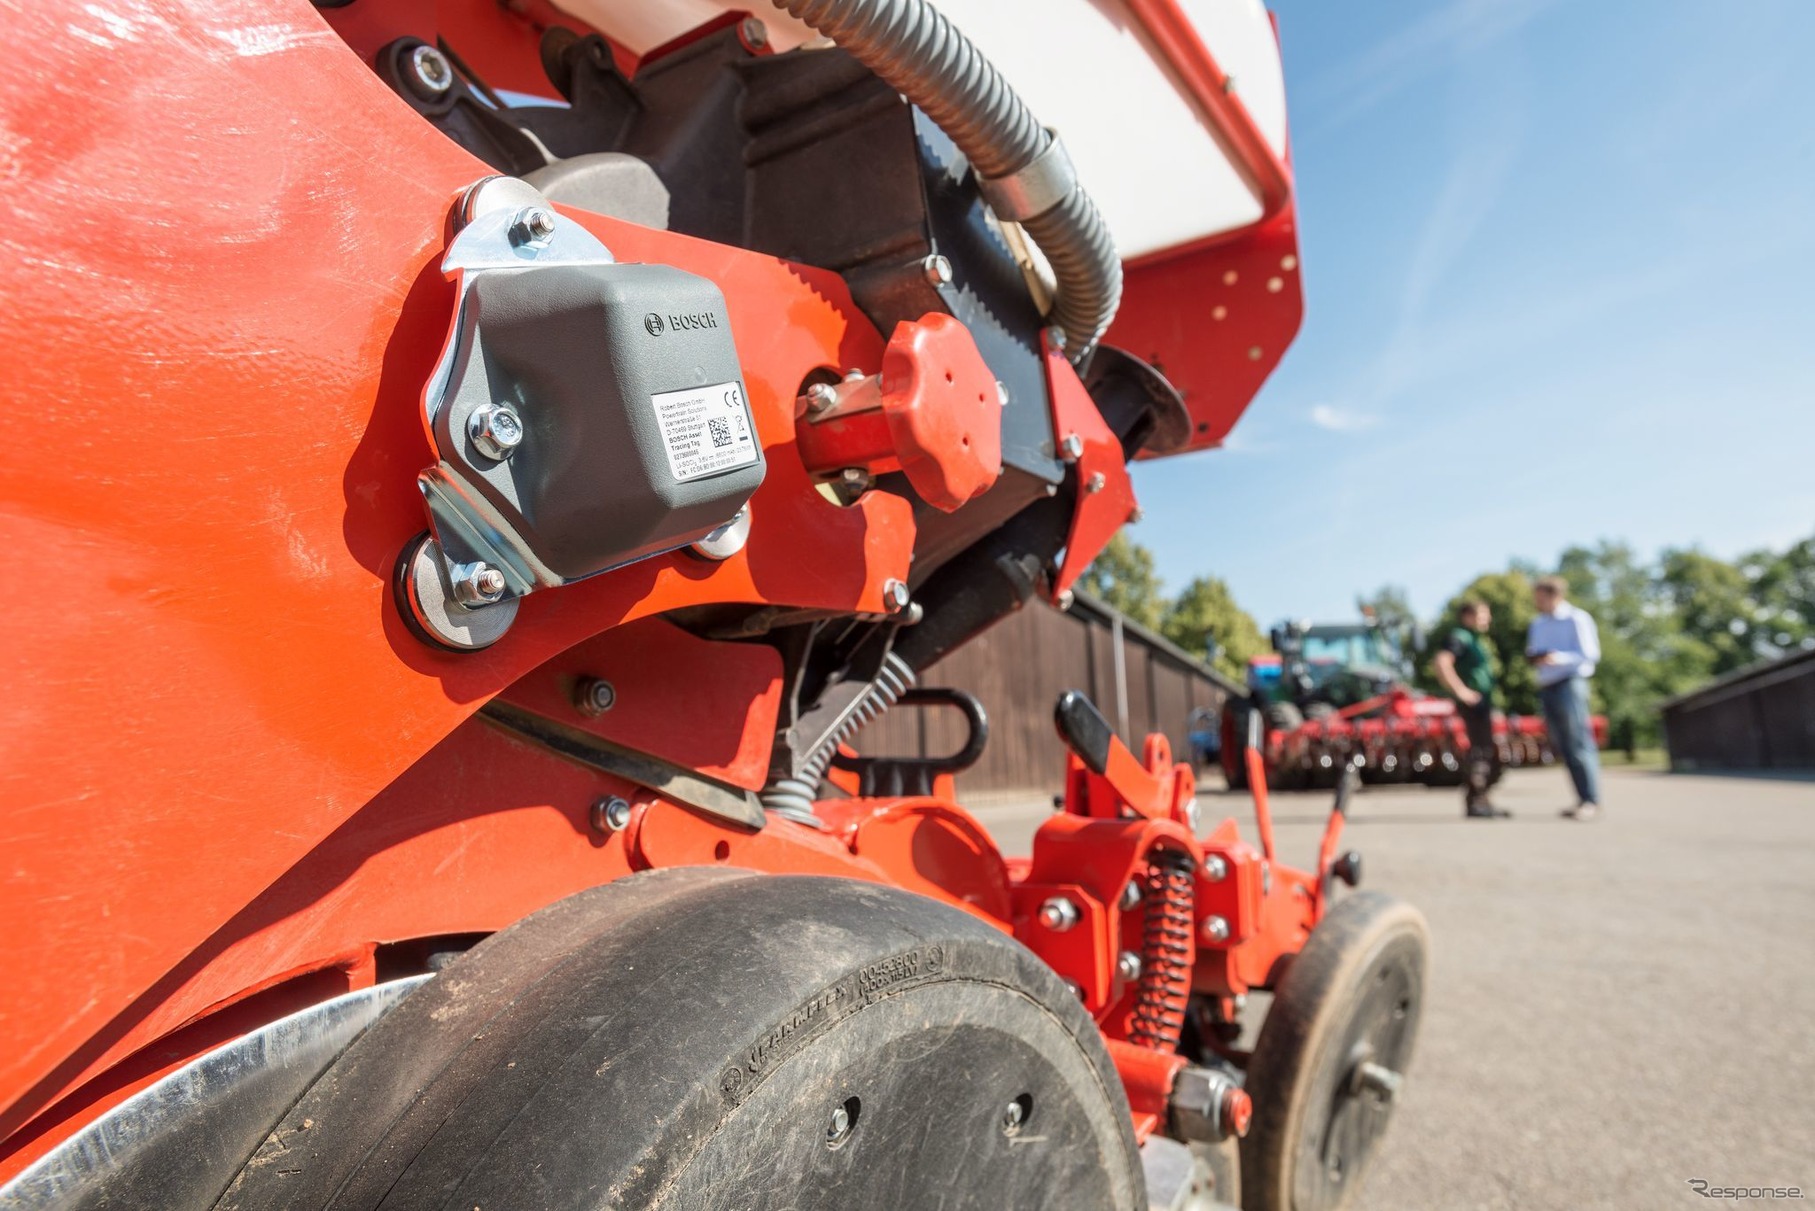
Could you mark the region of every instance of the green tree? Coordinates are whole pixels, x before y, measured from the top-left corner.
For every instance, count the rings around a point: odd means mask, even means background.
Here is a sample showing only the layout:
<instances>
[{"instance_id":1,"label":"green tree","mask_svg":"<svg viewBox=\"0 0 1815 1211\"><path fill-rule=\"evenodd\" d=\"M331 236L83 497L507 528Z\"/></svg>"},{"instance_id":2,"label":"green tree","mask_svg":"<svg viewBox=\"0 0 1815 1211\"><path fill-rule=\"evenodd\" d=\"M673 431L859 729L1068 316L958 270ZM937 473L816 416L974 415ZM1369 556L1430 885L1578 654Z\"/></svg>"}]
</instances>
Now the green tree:
<instances>
[{"instance_id":1,"label":"green tree","mask_svg":"<svg viewBox=\"0 0 1815 1211\"><path fill-rule=\"evenodd\" d=\"M1166 606L1159 629L1171 641L1194 655L1206 656L1217 669L1239 681L1245 679L1247 660L1269 650L1268 642L1252 617L1236 603L1225 582L1215 577L1199 577L1188 584L1177 600Z\"/></svg>"},{"instance_id":2,"label":"green tree","mask_svg":"<svg viewBox=\"0 0 1815 1211\"><path fill-rule=\"evenodd\" d=\"M1780 553L1761 551L1742 556L1738 564L1747 581L1750 598L1754 605L1755 647L1760 656L1773 657L1790 651L1815 648L1815 537L1800 541Z\"/></svg>"},{"instance_id":3,"label":"green tree","mask_svg":"<svg viewBox=\"0 0 1815 1211\"><path fill-rule=\"evenodd\" d=\"M1080 588L1136 622L1151 628L1158 628L1166 604L1162 594L1162 583L1155 571L1153 555L1150 551L1129 539L1124 532L1118 532L1083 573L1078 582Z\"/></svg>"},{"instance_id":4,"label":"green tree","mask_svg":"<svg viewBox=\"0 0 1815 1211\"><path fill-rule=\"evenodd\" d=\"M1769 644L1772 621L1752 598L1752 586L1742 569L1694 549L1665 551L1661 559L1659 585L1663 600L1668 603L1683 634L1704 646L1712 663L1709 671L1718 676L1755 662L1761 654L1761 647Z\"/></svg>"}]
</instances>

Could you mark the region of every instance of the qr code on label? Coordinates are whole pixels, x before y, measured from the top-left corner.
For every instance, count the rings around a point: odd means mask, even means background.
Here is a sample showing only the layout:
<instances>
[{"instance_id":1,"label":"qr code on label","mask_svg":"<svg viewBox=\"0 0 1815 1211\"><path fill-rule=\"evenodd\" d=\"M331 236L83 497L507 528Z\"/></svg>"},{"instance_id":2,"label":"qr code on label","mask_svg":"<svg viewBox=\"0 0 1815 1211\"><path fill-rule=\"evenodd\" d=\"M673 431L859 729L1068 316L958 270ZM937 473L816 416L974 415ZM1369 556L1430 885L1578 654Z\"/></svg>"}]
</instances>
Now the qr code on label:
<instances>
[{"instance_id":1,"label":"qr code on label","mask_svg":"<svg viewBox=\"0 0 1815 1211\"><path fill-rule=\"evenodd\" d=\"M708 418L708 423L711 440L715 449L733 445L733 438L728 420L719 418Z\"/></svg>"}]
</instances>

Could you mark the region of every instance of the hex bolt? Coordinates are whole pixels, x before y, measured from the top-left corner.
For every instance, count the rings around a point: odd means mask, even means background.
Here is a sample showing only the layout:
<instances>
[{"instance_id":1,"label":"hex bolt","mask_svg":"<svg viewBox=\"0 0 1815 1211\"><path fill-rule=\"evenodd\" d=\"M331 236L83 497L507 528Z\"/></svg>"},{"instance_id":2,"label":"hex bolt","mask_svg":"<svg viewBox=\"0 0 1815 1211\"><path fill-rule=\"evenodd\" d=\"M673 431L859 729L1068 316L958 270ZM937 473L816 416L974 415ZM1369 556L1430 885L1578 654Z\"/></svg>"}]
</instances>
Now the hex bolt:
<instances>
[{"instance_id":1,"label":"hex bolt","mask_svg":"<svg viewBox=\"0 0 1815 1211\"><path fill-rule=\"evenodd\" d=\"M1122 911L1130 911L1141 903L1143 894L1138 880L1130 880L1124 887L1119 900L1119 904Z\"/></svg>"},{"instance_id":2,"label":"hex bolt","mask_svg":"<svg viewBox=\"0 0 1815 1211\"><path fill-rule=\"evenodd\" d=\"M1002 1128L1005 1133L1012 1135L1018 1132L1025 1120L1027 1110L1019 1098L1011 1101L1005 1106L1002 1118Z\"/></svg>"},{"instance_id":3,"label":"hex bolt","mask_svg":"<svg viewBox=\"0 0 1815 1211\"><path fill-rule=\"evenodd\" d=\"M408 64L409 74L408 81L412 89L427 100L434 100L446 94L453 84L453 70L447 58L436 47L424 44L416 47L409 53Z\"/></svg>"},{"instance_id":4,"label":"hex bolt","mask_svg":"<svg viewBox=\"0 0 1815 1211\"><path fill-rule=\"evenodd\" d=\"M753 50L765 49L769 41L766 27L762 21L754 17L746 17L740 25L740 34L746 45Z\"/></svg>"},{"instance_id":5,"label":"hex bolt","mask_svg":"<svg viewBox=\"0 0 1815 1211\"><path fill-rule=\"evenodd\" d=\"M1246 1134L1252 1117L1252 1103L1246 1091L1225 1071L1189 1065L1180 1070L1175 1078L1169 1100L1171 1127L1180 1138L1190 1141L1211 1143L1233 1136L1239 1137Z\"/></svg>"},{"instance_id":6,"label":"hex bolt","mask_svg":"<svg viewBox=\"0 0 1815 1211\"><path fill-rule=\"evenodd\" d=\"M487 404L476 409L470 414L467 426L468 434L475 447L486 457L498 461L508 459L524 440L525 432L521 417L507 404Z\"/></svg>"},{"instance_id":7,"label":"hex bolt","mask_svg":"<svg viewBox=\"0 0 1815 1211\"><path fill-rule=\"evenodd\" d=\"M615 705L615 689L611 683L600 678L588 677L581 680L576 686L574 694L574 704L581 714L591 717L596 717L612 709Z\"/></svg>"},{"instance_id":8,"label":"hex bolt","mask_svg":"<svg viewBox=\"0 0 1815 1211\"><path fill-rule=\"evenodd\" d=\"M1124 980L1132 982L1139 979L1143 969L1142 959L1138 953L1131 951L1123 951L1118 955L1117 966L1118 973Z\"/></svg>"},{"instance_id":9,"label":"hex bolt","mask_svg":"<svg viewBox=\"0 0 1815 1211\"><path fill-rule=\"evenodd\" d=\"M884 582L882 593L885 606L891 614L899 613L907 608L911 601L911 594L907 584L892 578Z\"/></svg>"},{"instance_id":10,"label":"hex bolt","mask_svg":"<svg viewBox=\"0 0 1815 1211\"><path fill-rule=\"evenodd\" d=\"M1075 433L1069 433L1059 443L1058 450L1062 460L1069 463L1076 462L1080 458L1084 448L1084 444L1081 436Z\"/></svg>"},{"instance_id":11,"label":"hex bolt","mask_svg":"<svg viewBox=\"0 0 1815 1211\"><path fill-rule=\"evenodd\" d=\"M1365 1061L1358 1066L1353 1077L1354 1087L1358 1090L1365 1089L1375 1093L1388 1104L1396 1103L1403 1086L1404 1078L1401 1074L1373 1061Z\"/></svg>"},{"instance_id":12,"label":"hex bolt","mask_svg":"<svg viewBox=\"0 0 1815 1211\"><path fill-rule=\"evenodd\" d=\"M1074 927L1080 919L1080 912L1076 904L1065 896L1053 896L1044 901L1038 911L1038 918L1041 924L1053 932L1064 932Z\"/></svg>"},{"instance_id":13,"label":"hex bolt","mask_svg":"<svg viewBox=\"0 0 1815 1211\"><path fill-rule=\"evenodd\" d=\"M449 579L456 602L470 610L497 603L503 596L507 586L503 573L480 560L474 563L454 564L449 570Z\"/></svg>"},{"instance_id":14,"label":"hex bolt","mask_svg":"<svg viewBox=\"0 0 1815 1211\"><path fill-rule=\"evenodd\" d=\"M591 807L591 826L594 831L602 835L620 832L628 826L632 811L631 804L624 798L617 796L599 798Z\"/></svg>"},{"instance_id":15,"label":"hex bolt","mask_svg":"<svg viewBox=\"0 0 1815 1211\"><path fill-rule=\"evenodd\" d=\"M1044 335L1055 350L1062 353L1065 351L1067 342L1063 328L1054 325L1044 329Z\"/></svg>"},{"instance_id":16,"label":"hex bolt","mask_svg":"<svg viewBox=\"0 0 1815 1211\"><path fill-rule=\"evenodd\" d=\"M1212 915L1205 918L1200 928L1200 934L1204 941L1210 943L1221 943L1227 941L1230 936L1230 927L1228 922L1224 917L1217 915Z\"/></svg>"},{"instance_id":17,"label":"hex bolt","mask_svg":"<svg viewBox=\"0 0 1815 1211\"><path fill-rule=\"evenodd\" d=\"M1085 485L1087 493L1095 494L1103 491L1106 486L1106 475L1100 471L1091 475Z\"/></svg>"},{"instance_id":18,"label":"hex bolt","mask_svg":"<svg viewBox=\"0 0 1815 1211\"><path fill-rule=\"evenodd\" d=\"M835 387L826 383L814 383L802 394L806 404L806 412L808 416L820 416L832 410L839 402L839 393Z\"/></svg>"},{"instance_id":19,"label":"hex bolt","mask_svg":"<svg viewBox=\"0 0 1815 1211\"><path fill-rule=\"evenodd\" d=\"M835 1146L843 1142L848 1136L852 1127L851 1117L845 1106L841 1105L833 1110L826 1131L826 1142L828 1146Z\"/></svg>"},{"instance_id":20,"label":"hex bolt","mask_svg":"<svg viewBox=\"0 0 1815 1211\"><path fill-rule=\"evenodd\" d=\"M1228 873L1228 864L1225 858L1217 854L1207 854L1204 859L1202 870L1205 880L1209 882L1220 882L1226 878Z\"/></svg>"},{"instance_id":21,"label":"hex bolt","mask_svg":"<svg viewBox=\"0 0 1815 1211\"><path fill-rule=\"evenodd\" d=\"M950 284L953 279L953 268L949 259L943 255L935 254L925 258L922 263L923 274L930 285L937 287Z\"/></svg>"},{"instance_id":22,"label":"hex bolt","mask_svg":"<svg viewBox=\"0 0 1815 1211\"><path fill-rule=\"evenodd\" d=\"M1055 603L1058 609L1062 611L1069 611L1075 601L1075 595L1072 589L1065 589L1059 593Z\"/></svg>"},{"instance_id":23,"label":"hex bolt","mask_svg":"<svg viewBox=\"0 0 1815 1211\"><path fill-rule=\"evenodd\" d=\"M556 232L556 216L552 210L543 206L530 206L519 212L510 230L511 241L516 245L538 247L546 244Z\"/></svg>"},{"instance_id":24,"label":"hex bolt","mask_svg":"<svg viewBox=\"0 0 1815 1211\"><path fill-rule=\"evenodd\" d=\"M854 486L867 483L869 476L864 469L856 467L846 467L840 473L841 479L847 484Z\"/></svg>"}]
</instances>

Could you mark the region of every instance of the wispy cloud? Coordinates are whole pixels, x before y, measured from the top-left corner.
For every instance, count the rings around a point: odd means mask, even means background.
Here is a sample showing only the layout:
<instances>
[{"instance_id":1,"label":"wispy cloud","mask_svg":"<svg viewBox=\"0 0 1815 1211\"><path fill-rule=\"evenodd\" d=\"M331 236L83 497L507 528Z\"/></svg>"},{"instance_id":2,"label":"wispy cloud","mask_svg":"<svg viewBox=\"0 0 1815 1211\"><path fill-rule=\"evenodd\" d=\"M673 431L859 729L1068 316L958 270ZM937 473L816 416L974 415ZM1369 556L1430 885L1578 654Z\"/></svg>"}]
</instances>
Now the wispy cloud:
<instances>
[{"instance_id":1,"label":"wispy cloud","mask_svg":"<svg viewBox=\"0 0 1815 1211\"><path fill-rule=\"evenodd\" d=\"M1303 112L1317 113L1323 123L1335 128L1344 124L1423 76L1452 67L1457 61L1515 33L1559 0L1457 0L1407 25L1309 83L1298 106Z\"/></svg>"},{"instance_id":2,"label":"wispy cloud","mask_svg":"<svg viewBox=\"0 0 1815 1211\"><path fill-rule=\"evenodd\" d=\"M1378 416L1352 409L1328 404L1317 404L1310 409L1309 419L1316 427L1335 432L1357 432L1373 428L1381 422Z\"/></svg>"}]
</instances>

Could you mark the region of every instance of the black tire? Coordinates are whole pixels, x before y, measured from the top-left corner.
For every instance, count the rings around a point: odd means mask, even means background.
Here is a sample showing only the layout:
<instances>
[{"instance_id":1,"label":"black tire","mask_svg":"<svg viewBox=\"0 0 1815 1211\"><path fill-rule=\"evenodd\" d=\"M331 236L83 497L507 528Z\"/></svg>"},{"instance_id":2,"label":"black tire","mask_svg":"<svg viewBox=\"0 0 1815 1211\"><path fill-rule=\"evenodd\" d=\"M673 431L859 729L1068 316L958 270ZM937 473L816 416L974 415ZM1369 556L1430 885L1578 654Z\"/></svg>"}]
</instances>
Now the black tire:
<instances>
[{"instance_id":1,"label":"black tire","mask_svg":"<svg viewBox=\"0 0 1815 1211\"><path fill-rule=\"evenodd\" d=\"M633 876L566 900L483 943L376 1023L328 1070L256 1154L221 1205L233 1208L522 1208L552 1211L894 1207L1145 1208L1144 1188L1125 1095L1095 1026L1057 976L1032 953L975 917L921 896L852 880L684 870Z\"/></svg>"},{"instance_id":2,"label":"black tire","mask_svg":"<svg viewBox=\"0 0 1815 1211\"><path fill-rule=\"evenodd\" d=\"M1338 901L1282 976L1248 1067L1246 1085L1253 1102L1253 1123L1241 1146L1243 1211L1336 1211L1350 1204L1381 1141L1393 1107L1386 1076L1402 1076L1410 1062L1422 1008L1429 933L1421 914L1410 905L1382 893L1365 891ZM1364 1063L1381 1065L1386 1077L1363 1069Z\"/></svg>"}]
</instances>

